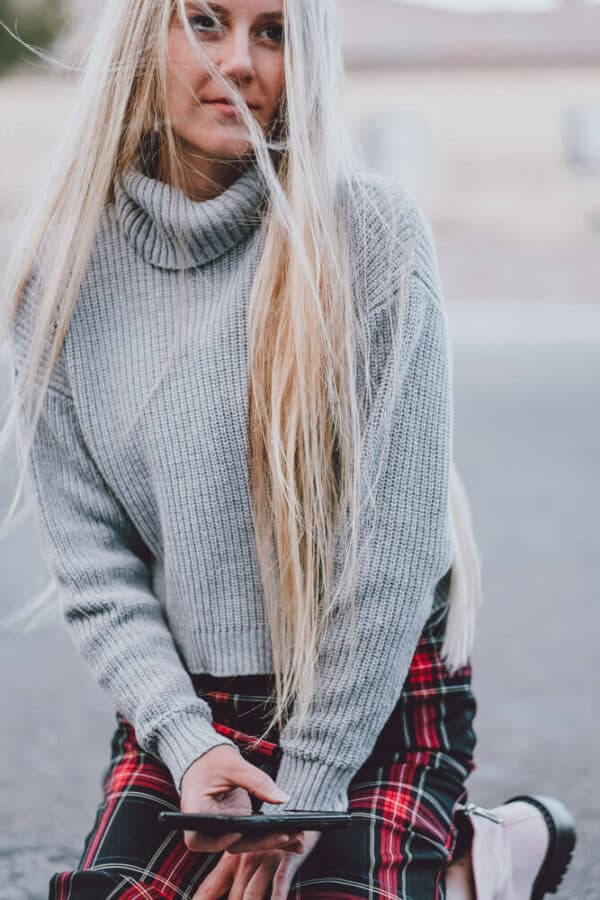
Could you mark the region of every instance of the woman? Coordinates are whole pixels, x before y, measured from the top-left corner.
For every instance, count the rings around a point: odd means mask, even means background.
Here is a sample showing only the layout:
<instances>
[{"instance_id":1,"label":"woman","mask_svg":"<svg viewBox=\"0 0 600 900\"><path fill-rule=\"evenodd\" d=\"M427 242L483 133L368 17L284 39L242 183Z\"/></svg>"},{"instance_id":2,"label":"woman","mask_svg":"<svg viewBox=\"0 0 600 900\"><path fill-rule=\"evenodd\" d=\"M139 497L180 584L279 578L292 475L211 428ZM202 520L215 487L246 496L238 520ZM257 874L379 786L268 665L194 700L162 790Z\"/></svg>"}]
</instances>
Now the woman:
<instances>
[{"instance_id":1,"label":"woman","mask_svg":"<svg viewBox=\"0 0 600 900\"><path fill-rule=\"evenodd\" d=\"M178 0L114 0L104 11L88 62L71 134L12 260L9 312L23 475L28 461L49 562L61 589L64 618L98 681L114 700L118 719L101 803L76 870L51 877L50 897L337 898L381 897L432 898L448 895L486 897L468 841L465 779L475 766L470 656L480 573L466 501L452 463L450 350L431 231L409 195L395 182L361 172L344 131L341 57L333 5L323 0L221 0L220 5ZM217 840L163 830L156 817L161 809L189 812L347 810L356 814L349 830L252 839L234 833ZM565 848L548 844L548 827L535 803L521 800L501 809L524 811L539 845L524 895L541 876L550 890L549 869Z\"/></svg>"}]
</instances>

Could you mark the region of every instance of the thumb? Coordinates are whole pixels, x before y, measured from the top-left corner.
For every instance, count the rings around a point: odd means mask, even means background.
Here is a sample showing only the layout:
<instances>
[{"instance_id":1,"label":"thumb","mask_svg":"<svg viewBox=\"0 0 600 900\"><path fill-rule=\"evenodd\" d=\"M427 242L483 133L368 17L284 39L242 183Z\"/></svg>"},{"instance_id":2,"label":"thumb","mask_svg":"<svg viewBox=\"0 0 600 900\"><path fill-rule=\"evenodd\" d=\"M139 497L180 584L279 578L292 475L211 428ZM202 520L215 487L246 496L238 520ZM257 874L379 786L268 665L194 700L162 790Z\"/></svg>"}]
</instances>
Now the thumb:
<instances>
[{"instance_id":1,"label":"thumb","mask_svg":"<svg viewBox=\"0 0 600 900\"><path fill-rule=\"evenodd\" d=\"M229 778L236 785L244 788L250 793L267 802L283 802L290 799L290 795L284 792L266 772L248 762L241 756L236 762L234 771L230 773Z\"/></svg>"}]
</instances>

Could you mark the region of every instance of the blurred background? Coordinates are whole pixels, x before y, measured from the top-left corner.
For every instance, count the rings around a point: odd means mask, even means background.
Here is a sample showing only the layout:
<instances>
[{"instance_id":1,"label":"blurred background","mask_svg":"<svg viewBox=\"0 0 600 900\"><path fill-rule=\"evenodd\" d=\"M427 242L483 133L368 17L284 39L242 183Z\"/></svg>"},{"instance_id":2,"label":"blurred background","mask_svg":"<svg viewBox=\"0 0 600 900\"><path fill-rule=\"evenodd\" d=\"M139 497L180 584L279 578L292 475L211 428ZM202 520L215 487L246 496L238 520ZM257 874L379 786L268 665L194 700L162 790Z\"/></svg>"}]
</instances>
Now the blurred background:
<instances>
[{"instance_id":1,"label":"blurred background","mask_svg":"<svg viewBox=\"0 0 600 900\"><path fill-rule=\"evenodd\" d=\"M477 700L478 767L469 780L471 801L491 807L522 791L555 794L571 807L579 822L579 841L572 866L557 896L574 900L599 897L600 779L595 769L600 719L596 643L599 621L597 585L600 539L598 517L600 342L600 3L580 0L454 0L409 3L386 0L341 0L347 73L347 110L368 166L395 175L413 192L433 225L453 341L455 397L455 458L469 493L483 563L484 597L473 664ZM34 633L0 633L0 714L2 721L0 899L45 898L50 874L75 865L101 797L101 775L108 762L114 715L110 701L95 684L55 615ZM0 267L5 262L18 215L69 112L75 90L74 74L38 60L0 27ZM70 66L80 60L97 21L92 0L0 0L0 19L27 40ZM3 614L45 587L47 576L34 526L25 521L0 547ZM1 502L5 513L15 485L14 469L0 471ZM8 374L2 358L2 397L8 397Z\"/></svg>"}]
</instances>

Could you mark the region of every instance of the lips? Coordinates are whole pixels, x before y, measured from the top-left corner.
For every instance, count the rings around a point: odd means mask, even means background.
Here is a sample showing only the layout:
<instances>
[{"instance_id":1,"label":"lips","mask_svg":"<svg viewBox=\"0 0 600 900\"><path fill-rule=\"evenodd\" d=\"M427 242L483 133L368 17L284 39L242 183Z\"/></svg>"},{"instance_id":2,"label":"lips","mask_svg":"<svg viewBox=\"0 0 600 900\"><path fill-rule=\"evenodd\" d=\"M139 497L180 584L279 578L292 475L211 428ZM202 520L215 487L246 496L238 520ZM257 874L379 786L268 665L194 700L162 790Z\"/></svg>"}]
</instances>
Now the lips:
<instances>
[{"instance_id":1,"label":"lips","mask_svg":"<svg viewBox=\"0 0 600 900\"><path fill-rule=\"evenodd\" d=\"M234 106L229 99L224 97L222 98L218 98L210 100L205 100L202 102L209 103L219 103L224 104L230 106ZM254 104L248 103L249 108L254 109L259 108Z\"/></svg>"}]
</instances>

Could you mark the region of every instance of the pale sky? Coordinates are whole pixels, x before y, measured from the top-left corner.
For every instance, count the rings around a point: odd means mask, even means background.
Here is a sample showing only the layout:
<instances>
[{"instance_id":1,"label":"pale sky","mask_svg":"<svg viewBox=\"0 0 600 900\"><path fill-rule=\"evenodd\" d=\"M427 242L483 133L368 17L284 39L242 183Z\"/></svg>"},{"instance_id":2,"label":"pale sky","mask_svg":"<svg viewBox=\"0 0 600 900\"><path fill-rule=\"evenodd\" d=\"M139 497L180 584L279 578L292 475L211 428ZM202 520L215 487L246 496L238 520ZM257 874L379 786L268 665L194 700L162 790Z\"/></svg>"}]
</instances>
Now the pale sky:
<instances>
[{"instance_id":1,"label":"pale sky","mask_svg":"<svg viewBox=\"0 0 600 900\"><path fill-rule=\"evenodd\" d=\"M477 12L495 9L499 10L508 9L515 11L529 12L547 9L561 5L561 0L417 0L422 5L457 9ZM582 0L589 5L600 5L600 0ZM403 0L396 0L396 2L403 2Z\"/></svg>"}]
</instances>

